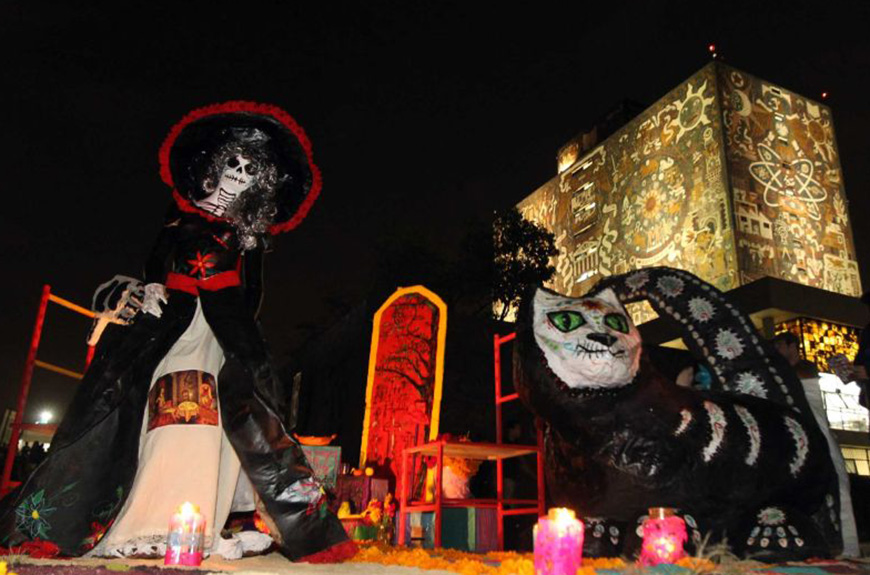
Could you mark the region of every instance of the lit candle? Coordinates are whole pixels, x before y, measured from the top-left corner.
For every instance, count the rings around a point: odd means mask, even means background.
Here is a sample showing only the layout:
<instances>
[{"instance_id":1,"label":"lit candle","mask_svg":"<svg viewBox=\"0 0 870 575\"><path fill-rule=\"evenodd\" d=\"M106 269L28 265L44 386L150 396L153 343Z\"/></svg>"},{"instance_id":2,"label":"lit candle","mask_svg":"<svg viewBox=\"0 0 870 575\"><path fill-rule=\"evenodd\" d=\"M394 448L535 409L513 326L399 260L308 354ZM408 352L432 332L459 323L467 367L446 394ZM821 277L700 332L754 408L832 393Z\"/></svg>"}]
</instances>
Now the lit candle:
<instances>
[{"instance_id":1,"label":"lit candle","mask_svg":"<svg viewBox=\"0 0 870 575\"><path fill-rule=\"evenodd\" d=\"M584 527L582 522L577 519L574 511L564 508L551 508L546 517L541 517L534 528L534 562L536 575L575 575L582 562L582 551L584 536Z\"/></svg>"},{"instance_id":2,"label":"lit candle","mask_svg":"<svg viewBox=\"0 0 870 575\"><path fill-rule=\"evenodd\" d=\"M684 545L687 539L686 525L683 519L675 515L675 509L657 507L649 509L649 518L643 522L643 540L640 564L650 566L665 563L673 564L686 555Z\"/></svg>"},{"instance_id":3,"label":"lit candle","mask_svg":"<svg viewBox=\"0 0 870 575\"><path fill-rule=\"evenodd\" d=\"M199 566L202 561L204 540L205 522L204 517L199 511L199 507L188 502L186 502L171 516L167 541L165 559L165 565L176 565Z\"/></svg>"}]
</instances>

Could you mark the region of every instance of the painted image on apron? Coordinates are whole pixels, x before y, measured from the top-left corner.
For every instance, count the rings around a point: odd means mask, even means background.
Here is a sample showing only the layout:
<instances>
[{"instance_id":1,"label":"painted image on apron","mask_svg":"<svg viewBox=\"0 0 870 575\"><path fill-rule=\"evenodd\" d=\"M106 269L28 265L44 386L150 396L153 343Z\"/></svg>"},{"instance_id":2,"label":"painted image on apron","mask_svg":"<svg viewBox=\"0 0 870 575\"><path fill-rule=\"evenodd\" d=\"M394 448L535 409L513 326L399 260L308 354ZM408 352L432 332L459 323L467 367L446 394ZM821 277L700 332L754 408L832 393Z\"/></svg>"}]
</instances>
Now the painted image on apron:
<instances>
[{"instance_id":1,"label":"painted image on apron","mask_svg":"<svg viewBox=\"0 0 870 575\"><path fill-rule=\"evenodd\" d=\"M166 374L156 381L149 392L148 431L167 425L183 424L218 425L217 397L214 377L208 373L196 370L188 370Z\"/></svg>"}]
</instances>

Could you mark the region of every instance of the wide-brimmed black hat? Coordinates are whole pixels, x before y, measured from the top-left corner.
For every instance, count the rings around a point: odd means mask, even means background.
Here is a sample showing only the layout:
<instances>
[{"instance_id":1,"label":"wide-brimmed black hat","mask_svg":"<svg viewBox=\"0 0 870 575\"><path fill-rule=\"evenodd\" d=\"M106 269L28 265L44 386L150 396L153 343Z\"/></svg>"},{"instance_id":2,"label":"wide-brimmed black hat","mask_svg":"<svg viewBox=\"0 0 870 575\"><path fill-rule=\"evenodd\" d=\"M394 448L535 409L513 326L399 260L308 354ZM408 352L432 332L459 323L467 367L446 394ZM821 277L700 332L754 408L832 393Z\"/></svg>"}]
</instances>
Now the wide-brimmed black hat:
<instances>
[{"instance_id":1,"label":"wide-brimmed black hat","mask_svg":"<svg viewBox=\"0 0 870 575\"><path fill-rule=\"evenodd\" d=\"M257 145L264 148L276 166L280 177L276 191L277 212L274 223L269 230L273 235L295 228L305 217L319 194L322 184L320 172L313 160L310 142L304 131L288 113L272 105L241 101L231 101L196 109L188 114L172 128L161 146L159 154L162 180L173 189L173 196L182 210L196 212L208 218L216 217L197 207L192 201L202 196L201 184L215 151L231 139L244 139L249 134L256 134Z\"/></svg>"}]
</instances>

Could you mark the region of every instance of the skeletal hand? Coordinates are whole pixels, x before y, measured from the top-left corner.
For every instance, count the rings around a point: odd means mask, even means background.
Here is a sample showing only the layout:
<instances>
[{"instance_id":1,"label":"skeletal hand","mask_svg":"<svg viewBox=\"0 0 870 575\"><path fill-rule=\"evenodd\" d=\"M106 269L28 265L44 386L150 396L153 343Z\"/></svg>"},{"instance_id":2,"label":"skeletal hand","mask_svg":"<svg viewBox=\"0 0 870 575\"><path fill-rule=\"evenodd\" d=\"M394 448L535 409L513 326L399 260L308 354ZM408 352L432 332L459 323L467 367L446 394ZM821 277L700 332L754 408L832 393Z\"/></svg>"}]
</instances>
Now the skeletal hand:
<instances>
[{"instance_id":1,"label":"skeletal hand","mask_svg":"<svg viewBox=\"0 0 870 575\"><path fill-rule=\"evenodd\" d=\"M128 322L134 318L138 312L142 309L144 301L144 296L140 297L134 294L130 294L126 300L122 309L118 311L118 317L121 321Z\"/></svg>"},{"instance_id":2,"label":"skeletal hand","mask_svg":"<svg viewBox=\"0 0 870 575\"><path fill-rule=\"evenodd\" d=\"M141 310L158 318L162 317L161 303L167 303L167 295L165 285L157 283L145 284L145 295L141 306Z\"/></svg>"}]
</instances>

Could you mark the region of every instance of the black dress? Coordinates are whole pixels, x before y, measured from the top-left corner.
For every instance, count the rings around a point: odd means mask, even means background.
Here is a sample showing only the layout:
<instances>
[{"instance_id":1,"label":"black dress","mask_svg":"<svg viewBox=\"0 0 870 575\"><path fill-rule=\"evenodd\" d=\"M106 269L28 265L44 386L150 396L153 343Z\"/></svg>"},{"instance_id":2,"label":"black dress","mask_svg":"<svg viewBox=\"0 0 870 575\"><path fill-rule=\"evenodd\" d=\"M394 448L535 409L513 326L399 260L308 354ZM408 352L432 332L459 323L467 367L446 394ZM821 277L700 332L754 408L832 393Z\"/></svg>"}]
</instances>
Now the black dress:
<instances>
[{"instance_id":1,"label":"black dress","mask_svg":"<svg viewBox=\"0 0 870 575\"><path fill-rule=\"evenodd\" d=\"M0 515L0 543L8 548L36 538L51 541L66 555L78 556L93 548L121 508L136 476L140 432L153 370L192 321L198 296L205 318L224 352L225 362L219 374L219 398L224 429L245 471L279 530L282 550L293 560L331 554L327 549L350 551L346 535L338 519L327 510L321 490L312 489L312 472L299 445L286 433L276 409L276 380L268 352L254 317L259 303L262 248L241 252L234 227L225 220L172 208L144 272L146 283L165 283L169 297L160 318L141 312L130 327L110 326L99 343L93 360L53 440L46 460L37 468L27 482L3 500Z\"/></svg>"}]
</instances>

